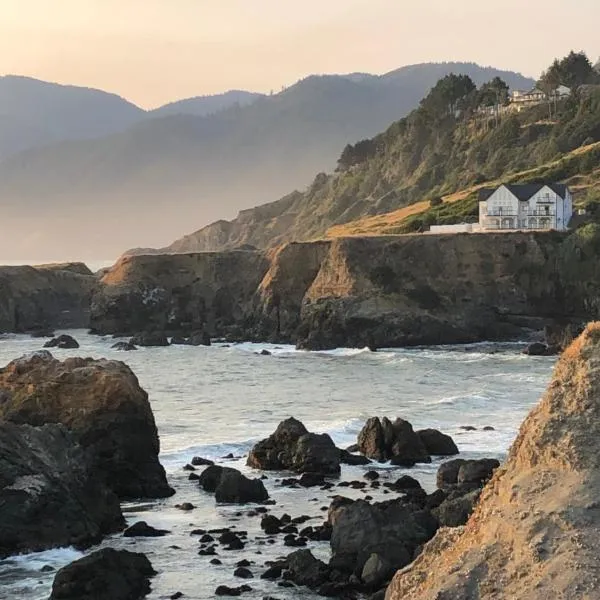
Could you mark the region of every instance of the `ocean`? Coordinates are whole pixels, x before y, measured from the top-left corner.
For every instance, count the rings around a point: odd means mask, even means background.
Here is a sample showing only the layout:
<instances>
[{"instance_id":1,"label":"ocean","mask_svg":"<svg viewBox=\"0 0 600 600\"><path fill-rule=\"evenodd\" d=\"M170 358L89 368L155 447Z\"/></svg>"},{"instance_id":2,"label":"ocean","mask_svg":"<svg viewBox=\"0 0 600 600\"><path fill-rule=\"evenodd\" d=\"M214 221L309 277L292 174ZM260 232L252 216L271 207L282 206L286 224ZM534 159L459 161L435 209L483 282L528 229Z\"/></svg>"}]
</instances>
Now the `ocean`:
<instances>
[{"instance_id":1,"label":"ocean","mask_svg":"<svg viewBox=\"0 0 600 600\"><path fill-rule=\"evenodd\" d=\"M242 343L228 346L147 348L127 353L112 351L113 338L92 336L83 331L69 331L81 344L80 350L55 350L56 357L81 355L122 360L129 364L149 394L161 441L161 461L177 494L166 500L125 503L123 507L129 524L139 520L172 532L163 538L124 538L120 535L109 537L102 545L146 553L159 574L153 579L150 599L168 598L179 590L185 599L213 599L216 586L249 584L254 590L245 597L317 598L312 592L301 588L285 589L259 578L266 562L290 553L280 536L274 545L261 538L260 519L249 513L251 507L215 506L214 496L201 491L182 468L195 456L202 456L258 476L245 466L245 456L254 442L272 433L280 421L292 415L303 422L310 431L329 433L340 448L354 443L362 426L370 416L403 417L416 428L435 427L454 437L463 458L504 457L524 417L541 396L550 379L555 358L522 356L523 344L487 344L401 349L384 349L374 353L366 349L341 349L325 352L298 351L290 346ZM40 600L48 598L55 572L41 572L45 565L58 569L83 554L72 549L61 549L0 560L0 599ZM276 503L270 514L314 517L308 524L321 524L332 497L337 494L360 498L365 492L345 488L296 490L280 486L276 480L281 474L267 473L266 487ZM219 552L223 565L213 566L209 562L212 557L198 556L198 539L190 534L191 529L233 527L248 531L251 541L242 552ZM374 464L366 467L343 466L341 480L361 479L365 471L376 467L383 481L407 474L417 478L428 492L435 490L435 473L443 458L409 469ZM17 335L0 335L0 365L42 346L43 340ZM255 578L244 582L233 577L236 562L242 559L249 559ZM308 542L315 556L328 560L328 542ZM189 501L197 507L191 512L178 511L174 505ZM269 356L258 355L263 348L273 353ZM369 489L376 500L384 497ZM463 426L475 427L475 431L464 431ZM488 425L495 430L482 431Z\"/></svg>"}]
</instances>

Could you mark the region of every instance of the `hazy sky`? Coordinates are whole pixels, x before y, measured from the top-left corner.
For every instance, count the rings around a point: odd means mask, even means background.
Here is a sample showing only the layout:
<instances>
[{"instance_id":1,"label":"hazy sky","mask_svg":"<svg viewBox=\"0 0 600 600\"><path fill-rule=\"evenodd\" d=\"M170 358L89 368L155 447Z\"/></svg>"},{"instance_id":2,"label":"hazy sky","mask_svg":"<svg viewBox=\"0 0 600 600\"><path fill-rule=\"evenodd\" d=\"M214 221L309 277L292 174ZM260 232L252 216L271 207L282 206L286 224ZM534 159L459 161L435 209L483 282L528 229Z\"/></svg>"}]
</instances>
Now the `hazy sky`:
<instances>
[{"instance_id":1,"label":"hazy sky","mask_svg":"<svg viewBox=\"0 0 600 600\"><path fill-rule=\"evenodd\" d=\"M381 73L403 65L429 61L470 60L537 76L555 55L563 55L571 49L586 50L594 61L600 56L600 0L312 0L293 2L289 0L0 0L0 74L21 74L54 81L101 88L119 94L146 108L180 98L238 88L260 91L277 90L310 73L363 71Z\"/></svg>"}]
</instances>

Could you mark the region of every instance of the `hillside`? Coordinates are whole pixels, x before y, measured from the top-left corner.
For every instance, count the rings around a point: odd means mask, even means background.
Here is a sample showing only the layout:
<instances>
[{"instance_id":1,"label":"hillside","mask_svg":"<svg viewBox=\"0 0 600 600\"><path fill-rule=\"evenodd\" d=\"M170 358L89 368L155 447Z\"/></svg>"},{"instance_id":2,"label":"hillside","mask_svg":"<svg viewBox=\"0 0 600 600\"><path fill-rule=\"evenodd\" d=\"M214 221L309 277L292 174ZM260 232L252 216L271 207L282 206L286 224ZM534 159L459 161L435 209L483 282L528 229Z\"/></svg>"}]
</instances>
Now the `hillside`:
<instances>
[{"instance_id":1,"label":"hillside","mask_svg":"<svg viewBox=\"0 0 600 600\"><path fill-rule=\"evenodd\" d=\"M241 212L236 219L228 223L220 222L180 239L164 250L171 252L214 250L249 244L260 248L292 240L307 240L327 236L403 233L425 230L430 224L459 222L477 218L477 188L500 182L567 181L578 192L577 203L595 203L600 197L600 149L595 145L600 139L600 89L589 85L580 93L550 106L544 104L518 112L506 112L497 117L478 111L486 107L478 103L484 90L470 91L457 101L464 103L463 110L452 114L440 96L445 80L442 80L417 109L376 137L346 148L340 158L338 170L332 174L320 173L306 191L293 193L276 202ZM429 209L429 199L442 197L447 201L435 209Z\"/></svg>"},{"instance_id":2,"label":"hillside","mask_svg":"<svg viewBox=\"0 0 600 600\"><path fill-rule=\"evenodd\" d=\"M93 89L55 84L25 77L15 76L0 76L0 161L18 152L64 140L89 138L111 134L127 128L146 116L146 112L116 95Z\"/></svg>"},{"instance_id":3,"label":"hillside","mask_svg":"<svg viewBox=\"0 0 600 600\"><path fill-rule=\"evenodd\" d=\"M172 102L148 112L150 117L158 117L182 114L198 116L206 116L229 108L236 105L241 107L249 105L259 98L265 95L239 90L231 90L221 94L200 96Z\"/></svg>"},{"instance_id":4,"label":"hillside","mask_svg":"<svg viewBox=\"0 0 600 600\"><path fill-rule=\"evenodd\" d=\"M144 119L126 130L100 138L65 142L23 152L0 163L0 195L7 234L0 243L0 256L6 259L39 256L41 249L51 247L55 258L82 257L117 256L125 247L166 243L194 225L232 217L240 210L261 204L309 181L317 170L333 168L341 147L362 137L371 136L415 107L443 72L464 71L479 83L501 74L513 87L531 86L531 81L519 75L470 64L417 65L385 75L312 76L277 94L260 98L245 107L237 105L208 116L178 114Z\"/></svg>"}]
</instances>

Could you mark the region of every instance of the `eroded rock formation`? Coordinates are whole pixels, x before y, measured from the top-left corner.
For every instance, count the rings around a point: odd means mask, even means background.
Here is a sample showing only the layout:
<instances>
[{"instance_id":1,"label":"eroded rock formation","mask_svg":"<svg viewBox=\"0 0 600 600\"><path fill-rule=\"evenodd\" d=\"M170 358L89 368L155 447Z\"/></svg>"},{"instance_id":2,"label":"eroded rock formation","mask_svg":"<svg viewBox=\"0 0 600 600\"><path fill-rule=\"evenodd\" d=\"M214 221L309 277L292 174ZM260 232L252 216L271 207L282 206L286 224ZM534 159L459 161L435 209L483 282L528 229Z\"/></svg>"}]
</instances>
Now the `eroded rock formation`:
<instances>
[{"instance_id":1,"label":"eroded rock formation","mask_svg":"<svg viewBox=\"0 0 600 600\"><path fill-rule=\"evenodd\" d=\"M140 387L137 378L127 365L118 361L70 358L62 362L56 359L46 350L16 360L0 370L0 388L3 400L0 404L0 421L38 426L48 423L59 423L65 426L86 451L96 477L107 484L120 498L165 497L173 493L166 480L165 472L158 460L159 442L156 426L146 392Z\"/></svg>"},{"instance_id":2,"label":"eroded rock formation","mask_svg":"<svg viewBox=\"0 0 600 600\"><path fill-rule=\"evenodd\" d=\"M561 598L567 600L597 597L600 582L598 569L600 522L597 505L600 485L600 324L594 323L562 354L546 394L525 420L510 450L507 462L497 470L483 491L476 509L464 528L440 530L412 565L397 573L387 592L386 600L492 600Z\"/></svg>"}]
</instances>

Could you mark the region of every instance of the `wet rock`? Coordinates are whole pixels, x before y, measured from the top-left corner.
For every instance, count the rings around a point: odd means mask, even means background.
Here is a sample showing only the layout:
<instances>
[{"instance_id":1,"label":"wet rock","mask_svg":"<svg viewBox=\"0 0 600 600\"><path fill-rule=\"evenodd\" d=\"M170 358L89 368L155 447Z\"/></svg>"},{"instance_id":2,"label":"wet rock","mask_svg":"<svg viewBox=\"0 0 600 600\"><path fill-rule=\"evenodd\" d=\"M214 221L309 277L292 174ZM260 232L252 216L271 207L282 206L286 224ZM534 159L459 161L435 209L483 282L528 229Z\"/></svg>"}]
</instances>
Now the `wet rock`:
<instances>
[{"instance_id":1,"label":"wet rock","mask_svg":"<svg viewBox=\"0 0 600 600\"><path fill-rule=\"evenodd\" d=\"M193 346L211 346L211 339L210 335L206 332L202 331L192 333L189 339L189 344Z\"/></svg>"},{"instance_id":2,"label":"wet rock","mask_svg":"<svg viewBox=\"0 0 600 600\"><path fill-rule=\"evenodd\" d=\"M282 567L277 565L268 568L264 573L261 574L261 579L274 580L280 578L282 574Z\"/></svg>"},{"instance_id":3,"label":"wet rock","mask_svg":"<svg viewBox=\"0 0 600 600\"><path fill-rule=\"evenodd\" d=\"M215 565L215 566L222 565L222 561L220 559L214 558L210 560L210 564Z\"/></svg>"},{"instance_id":4,"label":"wet rock","mask_svg":"<svg viewBox=\"0 0 600 600\"><path fill-rule=\"evenodd\" d=\"M450 456L458 454L459 451L453 439L448 435L444 434L437 430L433 429L425 429L416 431L428 453L435 456Z\"/></svg>"},{"instance_id":5,"label":"wet rock","mask_svg":"<svg viewBox=\"0 0 600 600\"><path fill-rule=\"evenodd\" d=\"M483 431L495 431L495 428L491 426L485 426L484 428L483 426Z\"/></svg>"},{"instance_id":6,"label":"wet rock","mask_svg":"<svg viewBox=\"0 0 600 600\"><path fill-rule=\"evenodd\" d=\"M146 392L140 387L137 378L127 365L119 361L70 358L62 362L57 360L47 351L41 351L16 360L0 370L0 387L11 394L11 399L0 404L0 421L41 425L45 423L62 423L85 449L96 477L107 484L121 499L167 497L174 493L167 483L165 472L158 459L159 441L155 422Z\"/></svg>"},{"instance_id":7,"label":"wet rock","mask_svg":"<svg viewBox=\"0 0 600 600\"><path fill-rule=\"evenodd\" d=\"M371 470L372 471L367 471L364 475L365 479L372 481L379 479L379 474L377 471Z\"/></svg>"},{"instance_id":8,"label":"wet rock","mask_svg":"<svg viewBox=\"0 0 600 600\"><path fill-rule=\"evenodd\" d=\"M404 466L411 466L419 462L432 462L429 454L421 439L413 429L410 423L402 419L396 419L393 423L386 417L380 420L377 416L369 419L359 434L358 439L358 445L361 452L367 457L380 461L391 460L393 464Z\"/></svg>"},{"instance_id":9,"label":"wet rock","mask_svg":"<svg viewBox=\"0 0 600 600\"><path fill-rule=\"evenodd\" d=\"M181 504L176 504L175 507L176 508L183 511L191 511L195 509L196 508L192 503L186 502Z\"/></svg>"},{"instance_id":10,"label":"wet rock","mask_svg":"<svg viewBox=\"0 0 600 600\"><path fill-rule=\"evenodd\" d=\"M97 600L101 597L112 600L140 600L150 593L150 584L149 579L156 574L149 560L145 555L122 550L118 551L111 548L106 548L91 554L68 565L58 571L54 580L50 600Z\"/></svg>"},{"instance_id":11,"label":"wet rock","mask_svg":"<svg viewBox=\"0 0 600 600\"><path fill-rule=\"evenodd\" d=\"M327 581L329 574L329 567L324 563L314 557L310 550L299 550L287 556L286 560L289 578L293 582L298 585L306 586L313 589L318 587Z\"/></svg>"},{"instance_id":12,"label":"wet rock","mask_svg":"<svg viewBox=\"0 0 600 600\"><path fill-rule=\"evenodd\" d=\"M398 491L416 490L415 489L421 490L422 487L418 480L412 477L407 475L403 475L392 484L393 488Z\"/></svg>"},{"instance_id":13,"label":"wet rock","mask_svg":"<svg viewBox=\"0 0 600 600\"><path fill-rule=\"evenodd\" d=\"M323 475L319 473L303 473L298 481L299 485L306 488L324 485L325 481Z\"/></svg>"},{"instance_id":14,"label":"wet rock","mask_svg":"<svg viewBox=\"0 0 600 600\"><path fill-rule=\"evenodd\" d=\"M138 349L135 345L130 342L121 341L112 345L111 348L112 349L119 351L134 351Z\"/></svg>"},{"instance_id":15,"label":"wet rock","mask_svg":"<svg viewBox=\"0 0 600 600\"><path fill-rule=\"evenodd\" d=\"M190 464L186 464L183 468L183 470L188 471L196 471L195 467Z\"/></svg>"},{"instance_id":16,"label":"wet rock","mask_svg":"<svg viewBox=\"0 0 600 600\"><path fill-rule=\"evenodd\" d=\"M533 356L549 356L557 353L556 351L545 344L540 342L535 342L530 344L524 349L522 353L526 355Z\"/></svg>"},{"instance_id":17,"label":"wet rock","mask_svg":"<svg viewBox=\"0 0 600 600\"><path fill-rule=\"evenodd\" d=\"M345 449L346 452L350 453L354 453L359 452L359 445L357 444L352 444Z\"/></svg>"},{"instance_id":18,"label":"wet rock","mask_svg":"<svg viewBox=\"0 0 600 600\"><path fill-rule=\"evenodd\" d=\"M240 587L233 588L223 585L217 587L215 591L215 595L220 596L225 596L236 597L241 595L242 591Z\"/></svg>"},{"instance_id":19,"label":"wet rock","mask_svg":"<svg viewBox=\"0 0 600 600\"><path fill-rule=\"evenodd\" d=\"M377 554L395 570L402 568L410 562L416 548L433 537L438 527L436 520L428 510L414 510L400 499L371 504L363 500L352 501L346 498L336 497L329 508L328 522L332 527L331 545L332 555L330 566L345 572L360 574L371 554Z\"/></svg>"},{"instance_id":20,"label":"wet rock","mask_svg":"<svg viewBox=\"0 0 600 600\"><path fill-rule=\"evenodd\" d=\"M282 526L282 522L276 517L272 515L267 515L261 519L261 528L265 533L269 535L278 534Z\"/></svg>"},{"instance_id":21,"label":"wet rock","mask_svg":"<svg viewBox=\"0 0 600 600\"><path fill-rule=\"evenodd\" d=\"M365 456L352 454L346 450L340 450L340 463L352 466L360 466L370 464L371 460Z\"/></svg>"},{"instance_id":22,"label":"wet rock","mask_svg":"<svg viewBox=\"0 0 600 600\"><path fill-rule=\"evenodd\" d=\"M80 347L78 342L70 335L63 334L50 340L44 344L43 348L73 349L76 349Z\"/></svg>"},{"instance_id":23,"label":"wet rock","mask_svg":"<svg viewBox=\"0 0 600 600\"><path fill-rule=\"evenodd\" d=\"M200 457L193 457L191 463L194 466L210 466L214 465L214 461Z\"/></svg>"},{"instance_id":24,"label":"wet rock","mask_svg":"<svg viewBox=\"0 0 600 600\"><path fill-rule=\"evenodd\" d=\"M123 534L124 537L161 537L166 535L171 532L167 530L160 530L153 527L149 525L144 521L139 521L125 530Z\"/></svg>"},{"instance_id":25,"label":"wet rock","mask_svg":"<svg viewBox=\"0 0 600 600\"><path fill-rule=\"evenodd\" d=\"M265 349L263 349L259 354L262 356L271 356L272 354L271 352Z\"/></svg>"},{"instance_id":26,"label":"wet rock","mask_svg":"<svg viewBox=\"0 0 600 600\"><path fill-rule=\"evenodd\" d=\"M169 346L169 341L164 333L156 332L145 332L137 334L130 339L130 343L137 346L146 347L162 347Z\"/></svg>"},{"instance_id":27,"label":"wet rock","mask_svg":"<svg viewBox=\"0 0 600 600\"><path fill-rule=\"evenodd\" d=\"M269 498L267 491L261 479L249 479L235 469L227 467L210 466L201 474L199 484L207 491L214 491L217 503L230 503L243 504L251 502L263 502Z\"/></svg>"},{"instance_id":28,"label":"wet rock","mask_svg":"<svg viewBox=\"0 0 600 600\"><path fill-rule=\"evenodd\" d=\"M462 430L467 431L476 431L477 429L476 427L467 425L468 426L462 426L458 427Z\"/></svg>"},{"instance_id":29,"label":"wet rock","mask_svg":"<svg viewBox=\"0 0 600 600\"><path fill-rule=\"evenodd\" d=\"M318 473L324 475L338 475L340 471L340 454L330 437L326 434L319 434L309 433L301 422L292 417L280 423L275 432L268 438L256 444L248 456L247 464L251 467L266 470L290 470L302 473Z\"/></svg>"},{"instance_id":30,"label":"wet rock","mask_svg":"<svg viewBox=\"0 0 600 600\"><path fill-rule=\"evenodd\" d=\"M13 554L38 551L61 546L87 547L100 542L104 535L122 530L125 525L117 497L103 482L98 480L86 454L65 427L60 425L47 425L36 427L6 423L0 425L0 558Z\"/></svg>"},{"instance_id":31,"label":"wet rock","mask_svg":"<svg viewBox=\"0 0 600 600\"><path fill-rule=\"evenodd\" d=\"M442 489L451 485L457 484L458 480L458 474L461 466L467 462L463 459L455 459L443 463L438 469L436 479L437 486Z\"/></svg>"},{"instance_id":32,"label":"wet rock","mask_svg":"<svg viewBox=\"0 0 600 600\"><path fill-rule=\"evenodd\" d=\"M254 577L253 573L247 568L245 567L238 567L234 572L234 576L239 578L246 579L250 579Z\"/></svg>"},{"instance_id":33,"label":"wet rock","mask_svg":"<svg viewBox=\"0 0 600 600\"><path fill-rule=\"evenodd\" d=\"M176 592L170 596L170 600L178 600L183 597L184 597L184 594L181 592Z\"/></svg>"}]
</instances>

